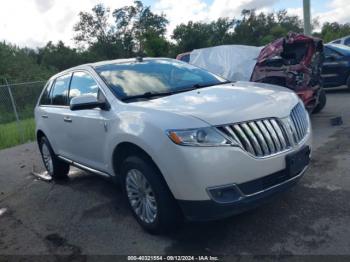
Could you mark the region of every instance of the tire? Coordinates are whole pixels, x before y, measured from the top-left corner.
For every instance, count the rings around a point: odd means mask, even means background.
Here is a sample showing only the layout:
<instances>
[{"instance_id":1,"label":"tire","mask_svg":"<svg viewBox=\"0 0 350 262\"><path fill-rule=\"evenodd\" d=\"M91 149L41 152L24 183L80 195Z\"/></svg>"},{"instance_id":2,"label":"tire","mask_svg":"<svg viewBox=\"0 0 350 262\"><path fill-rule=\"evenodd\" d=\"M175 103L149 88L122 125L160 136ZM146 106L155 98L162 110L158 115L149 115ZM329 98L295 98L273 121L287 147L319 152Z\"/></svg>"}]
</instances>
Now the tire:
<instances>
[{"instance_id":1,"label":"tire","mask_svg":"<svg viewBox=\"0 0 350 262\"><path fill-rule=\"evenodd\" d=\"M141 226L145 230L152 234L158 234L167 233L174 230L182 221L182 215L177 203L170 191L159 171L151 161L151 160L141 156L129 156L123 162L121 168L122 182L123 190L127 199L128 205L137 221ZM142 212L147 209L148 211ZM145 185L143 187L139 185Z\"/></svg>"},{"instance_id":2,"label":"tire","mask_svg":"<svg viewBox=\"0 0 350 262\"><path fill-rule=\"evenodd\" d=\"M314 108L313 113L313 114L317 114L317 113L321 112L326 105L327 100L325 91L323 90L325 89L321 89L320 92L317 106Z\"/></svg>"},{"instance_id":3,"label":"tire","mask_svg":"<svg viewBox=\"0 0 350 262\"><path fill-rule=\"evenodd\" d=\"M57 158L57 157L54 153L52 148L47 138L43 136L40 140L39 146L43 162L46 169L50 176L54 179L64 179L68 177L70 166L69 164Z\"/></svg>"}]
</instances>

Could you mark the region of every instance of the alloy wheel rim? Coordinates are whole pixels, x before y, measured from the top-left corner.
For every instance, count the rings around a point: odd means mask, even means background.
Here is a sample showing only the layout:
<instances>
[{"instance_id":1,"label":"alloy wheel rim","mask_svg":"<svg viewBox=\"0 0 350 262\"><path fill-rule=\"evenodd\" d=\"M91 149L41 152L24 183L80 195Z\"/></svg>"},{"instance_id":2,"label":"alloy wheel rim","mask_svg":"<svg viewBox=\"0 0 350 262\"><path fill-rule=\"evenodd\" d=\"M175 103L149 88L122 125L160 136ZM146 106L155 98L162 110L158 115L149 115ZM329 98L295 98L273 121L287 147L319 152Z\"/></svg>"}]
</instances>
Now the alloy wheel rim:
<instances>
[{"instance_id":1,"label":"alloy wheel rim","mask_svg":"<svg viewBox=\"0 0 350 262\"><path fill-rule=\"evenodd\" d=\"M149 183L146 178L142 173L142 172L136 169L131 169L133 170L129 170L126 176L126 189L129 202L132 208L136 214L143 222L148 223L153 223L157 216L157 205L154 193Z\"/></svg>"},{"instance_id":2,"label":"alloy wheel rim","mask_svg":"<svg viewBox=\"0 0 350 262\"><path fill-rule=\"evenodd\" d=\"M46 168L50 175L52 173L53 169L53 163L52 159L51 154L46 144L43 144L42 149L42 155L44 163L44 164Z\"/></svg>"}]
</instances>

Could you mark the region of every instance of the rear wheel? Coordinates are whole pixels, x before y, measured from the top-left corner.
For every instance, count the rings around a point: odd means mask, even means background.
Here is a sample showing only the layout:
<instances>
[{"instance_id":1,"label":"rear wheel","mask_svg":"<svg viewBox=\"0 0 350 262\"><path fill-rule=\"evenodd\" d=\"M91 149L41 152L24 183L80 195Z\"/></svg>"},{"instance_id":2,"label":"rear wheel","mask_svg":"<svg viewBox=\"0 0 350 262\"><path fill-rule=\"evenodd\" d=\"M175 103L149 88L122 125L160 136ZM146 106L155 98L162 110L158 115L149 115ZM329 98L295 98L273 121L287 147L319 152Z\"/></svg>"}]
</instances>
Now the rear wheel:
<instances>
[{"instance_id":1,"label":"rear wheel","mask_svg":"<svg viewBox=\"0 0 350 262\"><path fill-rule=\"evenodd\" d=\"M67 163L57 158L57 157L54 153L50 144L47 138L45 137L40 138L39 146L43 162L46 169L50 176L55 179L60 179L67 178L69 171L70 165Z\"/></svg>"},{"instance_id":2,"label":"rear wheel","mask_svg":"<svg viewBox=\"0 0 350 262\"><path fill-rule=\"evenodd\" d=\"M316 114L322 111L325 106L327 101L326 94L323 88L320 91L318 102L318 103L314 110L313 111L314 114Z\"/></svg>"},{"instance_id":3,"label":"rear wheel","mask_svg":"<svg viewBox=\"0 0 350 262\"><path fill-rule=\"evenodd\" d=\"M124 160L121 168L123 188L127 198L129 206L134 216L140 225L147 231L153 234L165 233L174 229L181 221L181 213L177 204L160 173L153 163L149 163L149 160L139 156L130 156Z\"/></svg>"}]
</instances>

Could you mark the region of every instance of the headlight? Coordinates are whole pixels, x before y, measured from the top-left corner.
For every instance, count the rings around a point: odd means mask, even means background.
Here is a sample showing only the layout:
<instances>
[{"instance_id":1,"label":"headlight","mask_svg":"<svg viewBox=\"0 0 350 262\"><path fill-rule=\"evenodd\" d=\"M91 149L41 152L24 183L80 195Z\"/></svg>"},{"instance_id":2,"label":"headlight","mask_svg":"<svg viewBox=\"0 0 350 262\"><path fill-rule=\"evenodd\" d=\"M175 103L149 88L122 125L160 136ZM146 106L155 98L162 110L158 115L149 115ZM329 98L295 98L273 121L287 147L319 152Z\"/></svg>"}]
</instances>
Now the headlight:
<instances>
[{"instance_id":1,"label":"headlight","mask_svg":"<svg viewBox=\"0 0 350 262\"><path fill-rule=\"evenodd\" d=\"M168 131L168 136L175 144L187 146L224 146L233 145L233 142L225 138L225 136L223 135L213 127L206 127L208 128L203 128L183 130L172 130Z\"/></svg>"}]
</instances>

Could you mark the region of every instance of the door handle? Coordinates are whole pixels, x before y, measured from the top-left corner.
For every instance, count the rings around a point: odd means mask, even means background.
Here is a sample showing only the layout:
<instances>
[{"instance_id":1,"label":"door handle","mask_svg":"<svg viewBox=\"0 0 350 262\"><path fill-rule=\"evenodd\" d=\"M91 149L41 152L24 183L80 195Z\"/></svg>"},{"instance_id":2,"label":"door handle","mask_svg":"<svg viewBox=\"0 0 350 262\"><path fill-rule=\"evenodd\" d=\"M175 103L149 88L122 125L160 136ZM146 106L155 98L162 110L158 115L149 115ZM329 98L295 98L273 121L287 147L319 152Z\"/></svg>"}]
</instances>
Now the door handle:
<instances>
[{"instance_id":1,"label":"door handle","mask_svg":"<svg viewBox=\"0 0 350 262\"><path fill-rule=\"evenodd\" d=\"M64 117L64 122L66 122L71 123L72 121L73 120L69 117L68 116Z\"/></svg>"},{"instance_id":2,"label":"door handle","mask_svg":"<svg viewBox=\"0 0 350 262\"><path fill-rule=\"evenodd\" d=\"M47 119L48 117L48 115L44 114L46 115L41 115L41 117Z\"/></svg>"}]
</instances>

